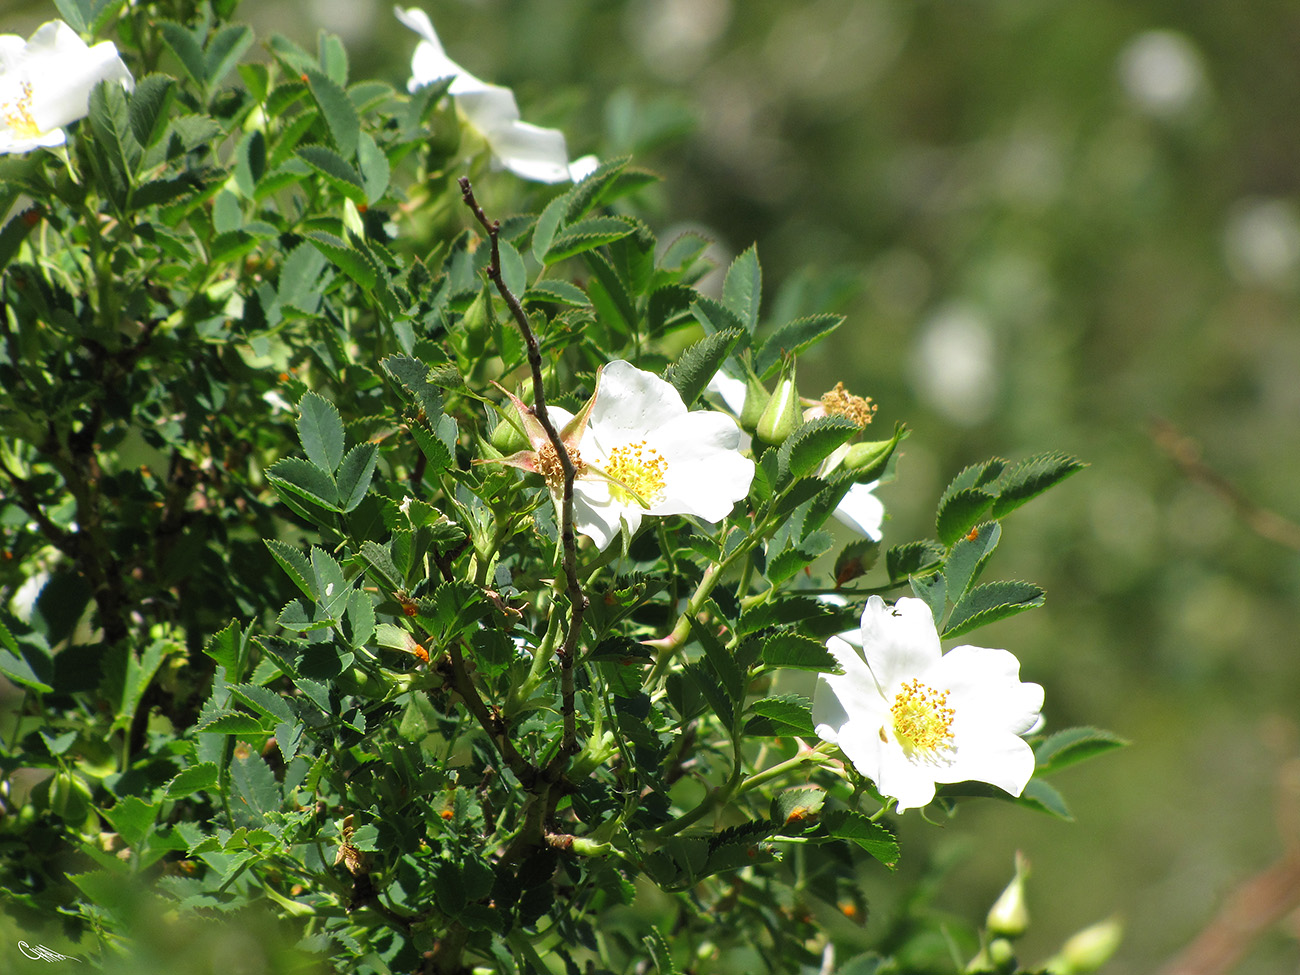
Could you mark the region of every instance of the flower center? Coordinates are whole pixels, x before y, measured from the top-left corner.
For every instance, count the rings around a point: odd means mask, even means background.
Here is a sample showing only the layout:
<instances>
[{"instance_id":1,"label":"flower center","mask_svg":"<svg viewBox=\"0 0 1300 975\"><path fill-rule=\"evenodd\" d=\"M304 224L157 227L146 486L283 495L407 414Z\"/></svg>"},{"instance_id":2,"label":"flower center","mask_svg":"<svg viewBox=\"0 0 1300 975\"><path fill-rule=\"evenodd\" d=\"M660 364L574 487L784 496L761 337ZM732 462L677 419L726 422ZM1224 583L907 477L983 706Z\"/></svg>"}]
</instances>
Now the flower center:
<instances>
[{"instance_id":1,"label":"flower center","mask_svg":"<svg viewBox=\"0 0 1300 975\"><path fill-rule=\"evenodd\" d=\"M537 450L537 469L543 476L550 490L558 494L563 491L564 479L564 469L553 443L547 442ZM575 477L581 476L587 469L576 446L567 446L566 450L575 470Z\"/></svg>"},{"instance_id":2,"label":"flower center","mask_svg":"<svg viewBox=\"0 0 1300 975\"><path fill-rule=\"evenodd\" d=\"M922 751L931 752L951 746L953 738L952 724L956 711L947 704L948 691L939 691L914 679L901 685L891 709L895 734L906 752Z\"/></svg>"},{"instance_id":3,"label":"flower center","mask_svg":"<svg viewBox=\"0 0 1300 975\"><path fill-rule=\"evenodd\" d=\"M843 382L838 382L834 389L824 394L821 399L822 406L828 416L845 416L860 428L864 428L870 423L877 408L871 401L869 397L865 398L848 393Z\"/></svg>"},{"instance_id":4,"label":"flower center","mask_svg":"<svg viewBox=\"0 0 1300 975\"><path fill-rule=\"evenodd\" d=\"M33 95L31 83L22 81L20 96L0 104L0 118L16 135L26 138L33 138L40 135L41 131L31 113Z\"/></svg>"},{"instance_id":5,"label":"flower center","mask_svg":"<svg viewBox=\"0 0 1300 975\"><path fill-rule=\"evenodd\" d=\"M668 467L666 458L642 441L618 447L611 451L604 470L612 480L613 489L647 507L661 500L665 492L665 480Z\"/></svg>"}]
</instances>

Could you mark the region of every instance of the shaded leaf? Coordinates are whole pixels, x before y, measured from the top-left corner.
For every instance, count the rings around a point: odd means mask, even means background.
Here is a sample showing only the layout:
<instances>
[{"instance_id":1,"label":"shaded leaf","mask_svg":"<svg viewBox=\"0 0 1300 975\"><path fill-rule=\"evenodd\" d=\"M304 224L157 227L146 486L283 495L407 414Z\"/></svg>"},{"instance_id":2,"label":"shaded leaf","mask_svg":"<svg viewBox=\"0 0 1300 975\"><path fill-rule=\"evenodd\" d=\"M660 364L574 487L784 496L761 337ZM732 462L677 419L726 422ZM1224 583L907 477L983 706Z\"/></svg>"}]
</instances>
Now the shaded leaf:
<instances>
[{"instance_id":1,"label":"shaded leaf","mask_svg":"<svg viewBox=\"0 0 1300 975\"><path fill-rule=\"evenodd\" d=\"M1025 610L1043 605L1046 593L1039 587L1030 583L1011 581L984 584L970 590L954 607L943 634L944 638L956 637L984 625L1009 617Z\"/></svg>"},{"instance_id":2,"label":"shaded leaf","mask_svg":"<svg viewBox=\"0 0 1300 975\"><path fill-rule=\"evenodd\" d=\"M674 385L688 408L692 405L716 373L725 359L730 355L744 333L736 329L728 329L707 335L686 349L668 369L664 377Z\"/></svg>"}]
</instances>

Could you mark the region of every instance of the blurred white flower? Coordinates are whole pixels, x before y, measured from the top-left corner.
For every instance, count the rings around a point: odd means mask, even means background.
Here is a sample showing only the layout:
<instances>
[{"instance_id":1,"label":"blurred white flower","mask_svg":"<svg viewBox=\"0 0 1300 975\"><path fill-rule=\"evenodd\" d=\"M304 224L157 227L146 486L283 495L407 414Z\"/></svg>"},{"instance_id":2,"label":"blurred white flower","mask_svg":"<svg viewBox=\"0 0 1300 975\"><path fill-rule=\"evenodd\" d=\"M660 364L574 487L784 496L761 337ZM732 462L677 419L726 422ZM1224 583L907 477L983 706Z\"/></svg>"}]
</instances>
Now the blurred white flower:
<instances>
[{"instance_id":1,"label":"blurred white flower","mask_svg":"<svg viewBox=\"0 0 1300 975\"><path fill-rule=\"evenodd\" d=\"M417 7L405 8L394 7L397 18L421 37L413 55L408 89L413 92L437 80L454 78L448 91L468 123L481 134L498 166L526 179L550 183L579 179L588 173L586 156L571 169L564 135L558 129L542 128L522 121L516 99L509 88L484 82L467 71L447 56L425 11Z\"/></svg>"},{"instance_id":2,"label":"blurred white flower","mask_svg":"<svg viewBox=\"0 0 1300 975\"><path fill-rule=\"evenodd\" d=\"M549 408L577 474L574 483L574 529L592 539L601 550L607 548L625 526L629 535L636 532L643 516L692 515L710 523L721 521L748 492L754 471L754 463L739 453L740 431L733 418L717 411L688 411L675 387L661 378L619 359L605 366L598 377L596 392L576 417L557 406ZM499 461L543 476L558 507L564 477L557 455L540 423L525 404L511 395L532 447Z\"/></svg>"},{"instance_id":3,"label":"blurred white flower","mask_svg":"<svg viewBox=\"0 0 1300 975\"><path fill-rule=\"evenodd\" d=\"M818 736L839 746L858 771L872 780L880 792L897 800L898 811L925 806L934 798L936 783L978 781L990 783L1018 797L1034 773L1035 759L1032 749L1020 736L1038 726L1044 693L1041 685L1019 681L1019 662L1009 651L963 645L943 654L931 611L924 601L904 596L891 608L878 596L870 597L863 612L860 650L837 636L826 643L845 673L820 675L811 712Z\"/></svg>"},{"instance_id":4,"label":"blurred white flower","mask_svg":"<svg viewBox=\"0 0 1300 975\"><path fill-rule=\"evenodd\" d=\"M1120 56L1119 69L1122 83L1129 96L1143 111L1156 116L1176 115L1193 105L1205 84L1200 55L1192 42L1183 34L1168 30L1150 30L1138 35L1127 44Z\"/></svg>"},{"instance_id":5,"label":"blurred white flower","mask_svg":"<svg viewBox=\"0 0 1300 975\"><path fill-rule=\"evenodd\" d=\"M91 91L100 81L118 81L128 90L133 87L133 78L110 41L90 47L63 21L50 21L40 27L25 41L17 35L0 35L0 153L24 153L40 147L64 145L66 137L62 127L87 115Z\"/></svg>"}]
</instances>

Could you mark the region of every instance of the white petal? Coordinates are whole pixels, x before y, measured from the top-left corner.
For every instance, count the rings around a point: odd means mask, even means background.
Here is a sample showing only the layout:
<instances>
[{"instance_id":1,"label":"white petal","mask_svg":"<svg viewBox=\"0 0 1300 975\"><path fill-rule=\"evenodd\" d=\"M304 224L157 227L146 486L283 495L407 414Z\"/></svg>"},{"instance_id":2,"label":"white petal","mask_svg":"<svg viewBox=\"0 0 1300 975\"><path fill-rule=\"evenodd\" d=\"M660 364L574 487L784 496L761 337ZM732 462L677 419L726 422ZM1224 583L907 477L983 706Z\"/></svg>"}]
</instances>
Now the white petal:
<instances>
[{"instance_id":1,"label":"white petal","mask_svg":"<svg viewBox=\"0 0 1300 975\"><path fill-rule=\"evenodd\" d=\"M418 34L426 42L441 50L441 44L427 14L422 8L412 7L404 9L399 6L394 6L394 14L401 23Z\"/></svg>"},{"instance_id":2,"label":"white petal","mask_svg":"<svg viewBox=\"0 0 1300 975\"><path fill-rule=\"evenodd\" d=\"M731 377L720 371L712 377L705 389L718 394L729 409L738 416L743 412L747 394L747 385L745 381Z\"/></svg>"},{"instance_id":3,"label":"white petal","mask_svg":"<svg viewBox=\"0 0 1300 975\"><path fill-rule=\"evenodd\" d=\"M897 799L897 807L900 812L906 809L923 807L935 797L935 768L929 764L910 759L898 744L892 741L880 749L881 759L880 774L874 780L879 792Z\"/></svg>"},{"instance_id":4,"label":"white petal","mask_svg":"<svg viewBox=\"0 0 1300 975\"><path fill-rule=\"evenodd\" d=\"M709 522L721 521L730 512L734 504L748 494L755 467L753 461L738 453L740 431L732 418L722 413L695 411L679 417L657 430L652 430L646 438L647 444L661 454L667 462L664 498L649 509L655 515L686 514L698 516Z\"/></svg>"},{"instance_id":5,"label":"white petal","mask_svg":"<svg viewBox=\"0 0 1300 975\"><path fill-rule=\"evenodd\" d=\"M1018 797L1032 776L1035 766L1035 758L1032 748L1022 739L1010 733L992 733L987 735L962 738L957 743L955 755L948 767L935 772L935 780L941 782L977 781L990 783Z\"/></svg>"},{"instance_id":6,"label":"white petal","mask_svg":"<svg viewBox=\"0 0 1300 975\"><path fill-rule=\"evenodd\" d=\"M884 506L874 494L873 489L878 482L867 484L853 484L833 513L835 518L842 523L873 540L878 541L883 537L881 529L884 513Z\"/></svg>"},{"instance_id":7,"label":"white petal","mask_svg":"<svg viewBox=\"0 0 1300 975\"><path fill-rule=\"evenodd\" d=\"M687 409L675 387L652 373L636 368L622 359L607 364L602 372L589 428L601 431L601 440L615 445L642 439L648 431L656 429L676 417L687 414Z\"/></svg>"},{"instance_id":8,"label":"white petal","mask_svg":"<svg viewBox=\"0 0 1300 975\"><path fill-rule=\"evenodd\" d=\"M523 178L550 183L570 180L565 137L558 129L543 128L516 120L490 129L481 129L498 165Z\"/></svg>"},{"instance_id":9,"label":"white petal","mask_svg":"<svg viewBox=\"0 0 1300 975\"><path fill-rule=\"evenodd\" d=\"M906 679L925 673L941 656L940 642L930 609L922 600L911 597L900 598L893 607L887 606L881 597L873 595L867 602L862 616L862 643L866 660L878 682L887 689Z\"/></svg>"},{"instance_id":10,"label":"white petal","mask_svg":"<svg viewBox=\"0 0 1300 975\"><path fill-rule=\"evenodd\" d=\"M576 183L587 177L599 167L600 161L597 156L589 154L583 156L569 164L568 170L570 179Z\"/></svg>"},{"instance_id":11,"label":"white petal","mask_svg":"<svg viewBox=\"0 0 1300 975\"><path fill-rule=\"evenodd\" d=\"M949 703L956 711L955 728L959 734L973 728L1006 731L1012 734L1023 734L1038 720L1044 697L1041 685L1019 681L1019 661L1007 650L964 645L952 649L922 678L925 682L949 692Z\"/></svg>"},{"instance_id":12,"label":"white petal","mask_svg":"<svg viewBox=\"0 0 1300 975\"><path fill-rule=\"evenodd\" d=\"M575 482L574 495L574 515L575 531L592 539L600 550L605 550L619 534L624 507L611 501L609 490L602 481L585 479L581 482ZM557 524L560 520L560 499L556 498Z\"/></svg>"}]
</instances>

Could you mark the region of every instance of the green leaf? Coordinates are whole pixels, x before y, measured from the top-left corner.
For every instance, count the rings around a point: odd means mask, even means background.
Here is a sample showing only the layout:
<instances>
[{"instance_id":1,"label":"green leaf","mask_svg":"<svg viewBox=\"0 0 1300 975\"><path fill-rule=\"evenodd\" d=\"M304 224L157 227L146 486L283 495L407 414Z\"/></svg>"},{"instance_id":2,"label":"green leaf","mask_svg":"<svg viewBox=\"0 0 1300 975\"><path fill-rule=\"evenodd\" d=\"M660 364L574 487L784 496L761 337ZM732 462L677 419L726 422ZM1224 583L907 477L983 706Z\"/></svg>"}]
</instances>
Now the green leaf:
<instances>
[{"instance_id":1,"label":"green leaf","mask_svg":"<svg viewBox=\"0 0 1300 975\"><path fill-rule=\"evenodd\" d=\"M345 159L353 157L356 153L360 131L360 121L355 107L343 88L321 71L307 66L302 73L306 75L309 89L323 116L335 145ZM365 183L357 176L357 185L362 188ZM361 199L353 202L364 202L364 191Z\"/></svg>"},{"instance_id":2,"label":"green leaf","mask_svg":"<svg viewBox=\"0 0 1300 975\"><path fill-rule=\"evenodd\" d=\"M225 669L228 675L236 675L241 654L242 640L241 628L237 621L232 620L226 627L212 636L204 647L204 653Z\"/></svg>"},{"instance_id":3,"label":"green leaf","mask_svg":"<svg viewBox=\"0 0 1300 975\"><path fill-rule=\"evenodd\" d=\"M378 279L378 271L368 256L332 234L317 230L309 232L306 236L307 241L311 244L360 286L362 290L368 292L374 289Z\"/></svg>"},{"instance_id":4,"label":"green leaf","mask_svg":"<svg viewBox=\"0 0 1300 975\"><path fill-rule=\"evenodd\" d=\"M757 326L760 308L762 275L755 244L751 246L733 261L726 274L723 290L723 302L742 322L746 331L752 334Z\"/></svg>"},{"instance_id":5,"label":"green leaf","mask_svg":"<svg viewBox=\"0 0 1300 975\"><path fill-rule=\"evenodd\" d=\"M357 159L368 204L372 206L382 199L390 184L391 174L390 164L386 155L367 131L361 131L359 137L357 147Z\"/></svg>"},{"instance_id":6,"label":"green leaf","mask_svg":"<svg viewBox=\"0 0 1300 975\"><path fill-rule=\"evenodd\" d=\"M130 796L119 800L111 809L99 811L109 821L128 846L137 847L142 843L153 829L161 804L148 804L138 797Z\"/></svg>"},{"instance_id":7,"label":"green leaf","mask_svg":"<svg viewBox=\"0 0 1300 975\"><path fill-rule=\"evenodd\" d=\"M813 419L801 425L780 445L780 469L788 471L790 477L796 480L813 474L829 455L859 432L860 428L851 420L842 416L827 416Z\"/></svg>"},{"instance_id":8,"label":"green leaf","mask_svg":"<svg viewBox=\"0 0 1300 975\"><path fill-rule=\"evenodd\" d=\"M341 618L345 610L350 594L350 589L339 563L320 547L312 546L310 555L313 577L314 598L330 618L337 620Z\"/></svg>"},{"instance_id":9,"label":"green leaf","mask_svg":"<svg viewBox=\"0 0 1300 975\"><path fill-rule=\"evenodd\" d=\"M142 154L142 149L132 129L126 93L120 84L114 81L98 83L91 92L89 100L89 118L98 146L98 158L105 159L121 177L124 184L128 185Z\"/></svg>"},{"instance_id":10,"label":"green leaf","mask_svg":"<svg viewBox=\"0 0 1300 975\"><path fill-rule=\"evenodd\" d=\"M818 788L795 788L782 791L773 796L770 806L770 820L779 827L800 825L817 816L822 810L827 793Z\"/></svg>"},{"instance_id":11,"label":"green leaf","mask_svg":"<svg viewBox=\"0 0 1300 975\"><path fill-rule=\"evenodd\" d=\"M527 271L523 260L519 253L508 241L499 240L498 246L501 262L501 273L503 282L508 290L516 297L522 296L527 288Z\"/></svg>"},{"instance_id":12,"label":"green leaf","mask_svg":"<svg viewBox=\"0 0 1300 975\"><path fill-rule=\"evenodd\" d=\"M89 24L87 20L90 10L89 0L54 0L56 6L62 19L78 33L87 33L89 29Z\"/></svg>"},{"instance_id":13,"label":"green leaf","mask_svg":"<svg viewBox=\"0 0 1300 975\"><path fill-rule=\"evenodd\" d=\"M951 547L961 538L969 533L989 512L995 496L982 488L971 487L945 493L938 509L936 519L936 535L945 546Z\"/></svg>"},{"instance_id":14,"label":"green leaf","mask_svg":"<svg viewBox=\"0 0 1300 975\"><path fill-rule=\"evenodd\" d=\"M829 834L836 838L848 840L855 843L880 862L892 870L896 868L899 856L899 846L893 834L884 825L872 821L862 814L852 810L835 810L822 816L822 823Z\"/></svg>"},{"instance_id":15,"label":"green leaf","mask_svg":"<svg viewBox=\"0 0 1300 975\"><path fill-rule=\"evenodd\" d=\"M652 925L650 934L643 938L658 975L681 975L680 970L676 967L666 941L656 927Z\"/></svg>"},{"instance_id":16,"label":"green leaf","mask_svg":"<svg viewBox=\"0 0 1300 975\"><path fill-rule=\"evenodd\" d=\"M587 281L587 288L591 302L606 322L629 333L634 333L637 328L638 320L634 304L625 282L613 265L602 253L592 251L585 254L585 259L594 276Z\"/></svg>"},{"instance_id":17,"label":"green leaf","mask_svg":"<svg viewBox=\"0 0 1300 975\"><path fill-rule=\"evenodd\" d=\"M702 624L692 618L692 634L704 649L704 659L717 677L733 706L744 698L744 676L733 655L723 644L716 634L709 628L709 624Z\"/></svg>"},{"instance_id":18,"label":"green leaf","mask_svg":"<svg viewBox=\"0 0 1300 975\"><path fill-rule=\"evenodd\" d=\"M889 548L886 553L886 564L889 577L892 582L901 582L910 576L920 574L939 565L945 556L945 548L931 541L916 541Z\"/></svg>"},{"instance_id":19,"label":"green leaf","mask_svg":"<svg viewBox=\"0 0 1300 975\"><path fill-rule=\"evenodd\" d=\"M298 458L284 458L267 470L266 475L271 484L316 504L330 512L338 513L337 489L329 474L304 459Z\"/></svg>"},{"instance_id":20,"label":"green leaf","mask_svg":"<svg viewBox=\"0 0 1300 975\"><path fill-rule=\"evenodd\" d=\"M980 572L1000 540L1001 526L996 522L986 522L973 529L971 533L960 538L952 548L944 567L948 594L955 603L977 579Z\"/></svg>"},{"instance_id":21,"label":"green leaf","mask_svg":"<svg viewBox=\"0 0 1300 975\"><path fill-rule=\"evenodd\" d=\"M779 586L832 548L834 543L831 535L824 531L814 531L807 535L797 544L781 552L769 561L767 569L767 580L774 586Z\"/></svg>"},{"instance_id":22,"label":"green leaf","mask_svg":"<svg viewBox=\"0 0 1300 975\"><path fill-rule=\"evenodd\" d=\"M811 704L806 698L793 694L758 699L750 705L747 711L755 716L745 725L745 735L770 735L810 737L815 735L811 714Z\"/></svg>"},{"instance_id":23,"label":"green leaf","mask_svg":"<svg viewBox=\"0 0 1300 975\"><path fill-rule=\"evenodd\" d=\"M728 729L732 728L735 722L736 703L726 691L716 673L702 663L688 663L683 668L683 672L697 687L711 709Z\"/></svg>"},{"instance_id":24,"label":"green leaf","mask_svg":"<svg viewBox=\"0 0 1300 975\"><path fill-rule=\"evenodd\" d=\"M690 306L690 312L707 334L734 329L744 333L744 323L737 315L719 301L697 293Z\"/></svg>"},{"instance_id":25,"label":"green leaf","mask_svg":"<svg viewBox=\"0 0 1300 975\"><path fill-rule=\"evenodd\" d=\"M310 584L312 573L309 561L298 548L278 539L263 539L265 544L275 560L284 570L304 594L310 598L313 594Z\"/></svg>"},{"instance_id":26,"label":"green leaf","mask_svg":"<svg viewBox=\"0 0 1300 975\"><path fill-rule=\"evenodd\" d=\"M846 320L843 316L831 314L817 314L789 322L776 329L757 351L755 357L755 369L760 378L768 378L778 370L783 353L797 355L839 327Z\"/></svg>"},{"instance_id":27,"label":"green leaf","mask_svg":"<svg viewBox=\"0 0 1300 975\"><path fill-rule=\"evenodd\" d=\"M664 377L675 386L687 408L692 405L739 342L744 333L737 329L730 329L707 335L686 349L668 369Z\"/></svg>"},{"instance_id":28,"label":"green leaf","mask_svg":"<svg viewBox=\"0 0 1300 975\"><path fill-rule=\"evenodd\" d=\"M369 489L373 477L378 455L378 449L374 443L366 442L355 445L345 456L337 472L337 483L340 506L344 512L349 512L358 507Z\"/></svg>"},{"instance_id":29,"label":"green leaf","mask_svg":"<svg viewBox=\"0 0 1300 975\"><path fill-rule=\"evenodd\" d=\"M177 23L166 21L159 24L164 41L177 57L185 70L196 84L203 88L206 80L206 65L201 43L192 32Z\"/></svg>"},{"instance_id":30,"label":"green leaf","mask_svg":"<svg viewBox=\"0 0 1300 975\"><path fill-rule=\"evenodd\" d=\"M297 428L304 451L313 465L328 473L333 473L338 467L343 455L345 434L341 416L333 403L314 391L309 391L303 395L298 405L299 413Z\"/></svg>"},{"instance_id":31,"label":"green leaf","mask_svg":"<svg viewBox=\"0 0 1300 975\"><path fill-rule=\"evenodd\" d=\"M535 282L524 294L524 300L530 302L549 302L563 304L575 307L590 307L591 301L581 289L567 281L542 279Z\"/></svg>"},{"instance_id":32,"label":"green leaf","mask_svg":"<svg viewBox=\"0 0 1300 975\"><path fill-rule=\"evenodd\" d=\"M632 224L614 217L595 217L565 227L558 233L546 251L545 263L554 263L618 240L631 234L635 228Z\"/></svg>"},{"instance_id":33,"label":"green leaf","mask_svg":"<svg viewBox=\"0 0 1300 975\"><path fill-rule=\"evenodd\" d=\"M361 589L353 589L348 600L346 615L349 628L349 644L354 648L362 647L373 637L376 627L374 605L369 594Z\"/></svg>"},{"instance_id":34,"label":"green leaf","mask_svg":"<svg viewBox=\"0 0 1300 975\"><path fill-rule=\"evenodd\" d=\"M946 606L946 596L947 586L945 577L940 572L921 577L911 577L909 581L914 594L925 602L930 609L936 626L941 622Z\"/></svg>"},{"instance_id":35,"label":"green leaf","mask_svg":"<svg viewBox=\"0 0 1300 975\"><path fill-rule=\"evenodd\" d=\"M166 130L169 119L167 110L175 84L174 78L158 74L150 74L139 80L129 98L129 118L133 134L142 147L152 146Z\"/></svg>"},{"instance_id":36,"label":"green leaf","mask_svg":"<svg viewBox=\"0 0 1300 975\"><path fill-rule=\"evenodd\" d=\"M45 693L51 692L53 687L41 680L24 658L6 649L0 652L0 672L17 683Z\"/></svg>"},{"instance_id":37,"label":"green leaf","mask_svg":"<svg viewBox=\"0 0 1300 975\"><path fill-rule=\"evenodd\" d=\"M825 672L839 672L839 665L823 643L797 633L783 632L770 636L764 643L762 649L762 660L767 666Z\"/></svg>"},{"instance_id":38,"label":"green leaf","mask_svg":"<svg viewBox=\"0 0 1300 975\"><path fill-rule=\"evenodd\" d=\"M260 714L278 721L291 721L294 717L293 712L283 698L278 694L266 687L253 684L232 684L227 686L233 694Z\"/></svg>"},{"instance_id":39,"label":"green leaf","mask_svg":"<svg viewBox=\"0 0 1300 975\"><path fill-rule=\"evenodd\" d=\"M321 302L323 281L322 274L328 263L327 258L316 248L304 240L291 251L281 267L278 286L279 302L313 315L317 313Z\"/></svg>"},{"instance_id":40,"label":"green leaf","mask_svg":"<svg viewBox=\"0 0 1300 975\"><path fill-rule=\"evenodd\" d=\"M597 204L629 160L626 156L606 161L600 165L565 194L567 205L565 213L565 222L570 223L581 218Z\"/></svg>"},{"instance_id":41,"label":"green leaf","mask_svg":"<svg viewBox=\"0 0 1300 975\"><path fill-rule=\"evenodd\" d=\"M339 85L347 85L349 67L346 49L339 36L321 31L318 41L318 54L319 62L330 79Z\"/></svg>"},{"instance_id":42,"label":"green leaf","mask_svg":"<svg viewBox=\"0 0 1300 975\"><path fill-rule=\"evenodd\" d=\"M391 355L381 360L382 367L401 384L416 401L431 424L443 413L443 401L441 389L429 380L430 368L419 359L403 355Z\"/></svg>"},{"instance_id":43,"label":"green leaf","mask_svg":"<svg viewBox=\"0 0 1300 975\"><path fill-rule=\"evenodd\" d=\"M1002 474L991 513L994 518L1001 517L1086 467L1082 461L1062 453L1044 453L1028 458Z\"/></svg>"},{"instance_id":44,"label":"green leaf","mask_svg":"<svg viewBox=\"0 0 1300 975\"><path fill-rule=\"evenodd\" d=\"M236 808L246 814L246 818L255 823L264 822L267 814L279 811L281 804L280 790L273 773L258 753L254 752L241 759L237 759L230 764L230 776L232 800L242 800ZM237 821L242 817L236 814Z\"/></svg>"},{"instance_id":45,"label":"green leaf","mask_svg":"<svg viewBox=\"0 0 1300 975\"><path fill-rule=\"evenodd\" d=\"M846 583L867 573L877 563L880 552L880 542L864 537L846 545L836 560L833 572L834 583L838 588Z\"/></svg>"},{"instance_id":46,"label":"green leaf","mask_svg":"<svg viewBox=\"0 0 1300 975\"><path fill-rule=\"evenodd\" d=\"M164 793L168 799L178 799L191 795L195 792L214 789L219 780L219 768L215 762L205 762L187 768L167 782Z\"/></svg>"},{"instance_id":47,"label":"green leaf","mask_svg":"<svg viewBox=\"0 0 1300 975\"><path fill-rule=\"evenodd\" d=\"M403 573L399 570L388 550L374 541L368 540L363 542L360 551L360 555L377 574L389 589L394 590L405 588L405 581Z\"/></svg>"},{"instance_id":48,"label":"green leaf","mask_svg":"<svg viewBox=\"0 0 1300 975\"><path fill-rule=\"evenodd\" d=\"M943 634L944 638L956 637L988 624L1011 616L1023 611L1043 605L1046 593L1038 586L1026 582L1005 581L985 584L971 589L954 607Z\"/></svg>"},{"instance_id":49,"label":"green leaf","mask_svg":"<svg viewBox=\"0 0 1300 975\"><path fill-rule=\"evenodd\" d=\"M204 80L208 91L216 87L239 60L254 41L254 32L250 27L240 24L231 24L221 29L209 39L204 55Z\"/></svg>"},{"instance_id":50,"label":"green leaf","mask_svg":"<svg viewBox=\"0 0 1300 975\"><path fill-rule=\"evenodd\" d=\"M298 148L296 154L337 190L359 206L366 203L366 193L363 180L359 173L334 150L321 145L306 145Z\"/></svg>"},{"instance_id":51,"label":"green leaf","mask_svg":"<svg viewBox=\"0 0 1300 975\"><path fill-rule=\"evenodd\" d=\"M1050 736L1035 748L1036 767L1035 776L1050 775L1066 767L1128 745L1127 741L1108 731L1092 727L1076 727L1062 730Z\"/></svg>"},{"instance_id":52,"label":"green leaf","mask_svg":"<svg viewBox=\"0 0 1300 975\"><path fill-rule=\"evenodd\" d=\"M539 217L533 232L532 251L534 257L540 264L545 264L548 251L554 241L557 232L563 221L568 204L569 194L565 193L558 196L550 202Z\"/></svg>"},{"instance_id":53,"label":"green leaf","mask_svg":"<svg viewBox=\"0 0 1300 975\"><path fill-rule=\"evenodd\" d=\"M1052 785L1038 778L1033 778L1027 784L1020 797L1016 800L1017 804L1044 812L1066 821L1073 821L1074 817L1063 797Z\"/></svg>"}]
</instances>

